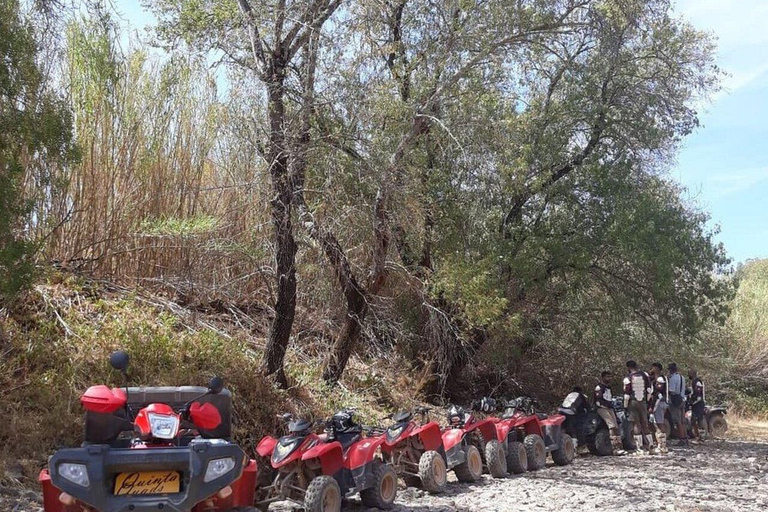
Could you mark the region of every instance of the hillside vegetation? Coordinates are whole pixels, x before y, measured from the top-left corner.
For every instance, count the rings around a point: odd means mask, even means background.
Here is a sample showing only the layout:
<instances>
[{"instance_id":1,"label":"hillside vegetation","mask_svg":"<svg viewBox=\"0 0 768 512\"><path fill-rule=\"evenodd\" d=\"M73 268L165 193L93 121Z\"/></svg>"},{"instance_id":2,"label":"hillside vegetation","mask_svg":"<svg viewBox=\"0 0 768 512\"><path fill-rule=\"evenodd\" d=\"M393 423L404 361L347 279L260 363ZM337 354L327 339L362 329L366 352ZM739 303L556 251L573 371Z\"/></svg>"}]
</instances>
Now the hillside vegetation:
<instances>
[{"instance_id":1,"label":"hillside vegetation","mask_svg":"<svg viewBox=\"0 0 768 512\"><path fill-rule=\"evenodd\" d=\"M103 1L0 1L0 204L0 379L8 392L0 395L0 455L38 467L54 447L79 441L79 395L92 382L118 383L105 364L109 351L126 347L134 357L133 377L139 385L203 383L213 371L223 375L237 396L237 439L247 444L275 425L275 414L286 409L324 414L343 404L358 405L367 419L417 400L443 404L484 394L530 393L552 404L574 384L590 385L606 367L620 375L627 357L699 367L716 399L729 397L750 410L762 408L763 262L748 264L733 279L729 260L703 212L668 175L681 143L699 125L697 109L720 87L714 41L674 12L670 0L308 1L200 1L148 0L142 3L156 18L145 39L127 45L116 15Z\"/></svg>"}]
</instances>

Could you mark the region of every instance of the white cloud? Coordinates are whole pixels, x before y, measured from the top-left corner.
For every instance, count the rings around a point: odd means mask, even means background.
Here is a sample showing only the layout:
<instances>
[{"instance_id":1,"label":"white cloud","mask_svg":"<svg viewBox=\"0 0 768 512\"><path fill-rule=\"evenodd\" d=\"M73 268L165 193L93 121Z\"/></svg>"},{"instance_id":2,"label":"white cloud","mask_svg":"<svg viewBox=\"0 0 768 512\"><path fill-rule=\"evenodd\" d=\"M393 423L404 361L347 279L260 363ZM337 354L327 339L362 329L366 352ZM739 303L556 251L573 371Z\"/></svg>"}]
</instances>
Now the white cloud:
<instances>
[{"instance_id":1,"label":"white cloud","mask_svg":"<svg viewBox=\"0 0 768 512\"><path fill-rule=\"evenodd\" d=\"M739 170L731 172L726 172L706 178L706 183L711 186L715 196L720 197L732 194L746 190L768 180L768 167L756 168Z\"/></svg>"}]
</instances>

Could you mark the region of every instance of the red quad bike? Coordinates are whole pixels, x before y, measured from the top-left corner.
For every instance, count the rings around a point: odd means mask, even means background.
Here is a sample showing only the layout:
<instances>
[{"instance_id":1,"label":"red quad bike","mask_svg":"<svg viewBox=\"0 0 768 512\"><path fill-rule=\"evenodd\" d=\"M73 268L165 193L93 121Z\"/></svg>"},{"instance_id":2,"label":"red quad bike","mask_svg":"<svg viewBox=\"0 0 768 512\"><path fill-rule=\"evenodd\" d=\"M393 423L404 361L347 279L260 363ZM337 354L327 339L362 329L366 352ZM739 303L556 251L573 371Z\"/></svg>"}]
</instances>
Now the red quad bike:
<instances>
[{"instance_id":1,"label":"red quad bike","mask_svg":"<svg viewBox=\"0 0 768 512\"><path fill-rule=\"evenodd\" d=\"M508 472L514 474L521 474L528 471L528 457L524 444L518 440L517 432L515 429L518 419L505 414L503 418L488 416L488 418L494 422L496 430L496 437L501 444L504 450ZM473 403L473 409L488 414L494 411L505 411L508 405L503 401L498 401L487 397Z\"/></svg>"},{"instance_id":2,"label":"red quad bike","mask_svg":"<svg viewBox=\"0 0 768 512\"><path fill-rule=\"evenodd\" d=\"M447 416L449 425L443 431L442 438L446 456L447 468L453 470L458 480L464 482L477 482L481 477L485 470L495 478L504 478L507 474L507 466L503 447L497 438L494 422L490 419L477 420L472 414L467 412L462 408L454 405L449 408Z\"/></svg>"},{"instance_id":3,"label":"red quad bike","mask_svg":"<svg viewBox=\"0 0 768 512\"><path fill-rule=\"evenodd\" d=\"M240 447L231 442L231 396L219 377L213 377L208 388L192 387L111 388L102 385L90 387L80 399L85 409L85 441L80 448L61 449L50 458L48 468L41 471L39 479L42 486L45 512L136 512L245 511L252 507L256 482L256 463L248 460ZM111 365L125 375L129 359L127 352L117 351L110 358Z\"/></svg>"},{"instance_id":4,"label":"red quad bike","mask_svg":"<svg viewBox=\"0 0 768 512\"><path fill-rule=\"evenodd\" d=\"M261 457L270 458L270 465L275 474L272 484L259 490L261 499L256 504L262 510L267 510L270 503L287 500L303 505L305 512L340 512L343 497L359 492L364 506L388 510L393 504L397 491L397 475L393 467L380 459L376 454L384 441L383 436L365 437L363 427L353 421L353 409L345 409L336 413L326 424L325 434L312 433L317 425L305 420L294 421L289 415L283 415L288 424L289 434L278 439L268 436L262 439L257 446L257 452Z\"/></svg>"},{"instance_id":5,"label":"red quad bike","mask_svg":"<svg viewBox=\"0 0 768 512\"><path fill-rule=\"evenodd\" d=\"M496 425L500 436L506 436L509 453L519 452L518 446L511 443L522 443L527 457L527 470L534 471L546 466L546 454L550 453L555 464L563 466L571 463L575 458L575 446L573 440L563 429L563 424L566 418L563 414L548 415L535 412L536 401L528 397L520 397L507 403L501 402L501 406L504 411L501 422ZM520 465L515 466L513 462L513 471L520 471Z\"/></svg>"},{"instance_id":6,"label":"red quad bike","mask_svg":"<svg viewBox=\"0 0 768 512\"><path fill-rule=\"evenodd\" d=\"M440 428L436 422L429 421L428 414L431 409L424 407L417 407L413 412L409 411L399 412L390 418L395 422L383 432L384 439L381 448L384 459L392 464L396 471L404 480L408 486L420 487L431 493L439 493L445 490L447 482L447 470ZM418 414L422 417L420 424L413 420L414 414Z\"/></svg>"}]
</instances>

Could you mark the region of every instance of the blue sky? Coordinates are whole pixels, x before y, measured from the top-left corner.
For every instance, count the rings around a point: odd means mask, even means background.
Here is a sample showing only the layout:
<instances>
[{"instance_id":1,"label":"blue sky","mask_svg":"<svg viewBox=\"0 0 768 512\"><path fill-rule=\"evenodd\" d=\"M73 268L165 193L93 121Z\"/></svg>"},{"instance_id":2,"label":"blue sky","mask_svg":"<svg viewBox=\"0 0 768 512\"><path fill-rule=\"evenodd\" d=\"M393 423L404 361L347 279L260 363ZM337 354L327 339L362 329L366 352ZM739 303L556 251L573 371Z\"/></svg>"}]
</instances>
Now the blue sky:
<instances>
[{"instance_id":1,"label":"blue sky","mask_svg":"<svg viewBox=\"0 0 768 512\"><path fill-rule=\"evenodd\" d=\"M695 27L713 32L718 38L718 64L731 75L724 82L725 90L714 97L701 116L703 126L686 141L673 175L687 187L689 195L711 214L713 223L721 226L720 239L735 262L757 257L768 257L768 209L765 205L768 194L768 72L768 0L679 0L678 9Z\"/></svg>"},{"instance_id":2,"label":"blue sky","mask_svg":"<svg viewBox=\"0 0 768 512\"><path fill-rule=\"evenodd\" d=\"M677 8L695 27L713 33L718 39L718 64L729 74L724 83L724 90L703 106L700 118L703 126L687 139L671 175L689 189L686 196L710 214L712 227L719 226L721 231L718 237L735 263L751 258L768 257L768 176L768 47L768 0L677 0ZM132 27L142 27L154 21L152 17L141 9L139 0L121 0L118 7Z\"/></svg>"}]
</instances>

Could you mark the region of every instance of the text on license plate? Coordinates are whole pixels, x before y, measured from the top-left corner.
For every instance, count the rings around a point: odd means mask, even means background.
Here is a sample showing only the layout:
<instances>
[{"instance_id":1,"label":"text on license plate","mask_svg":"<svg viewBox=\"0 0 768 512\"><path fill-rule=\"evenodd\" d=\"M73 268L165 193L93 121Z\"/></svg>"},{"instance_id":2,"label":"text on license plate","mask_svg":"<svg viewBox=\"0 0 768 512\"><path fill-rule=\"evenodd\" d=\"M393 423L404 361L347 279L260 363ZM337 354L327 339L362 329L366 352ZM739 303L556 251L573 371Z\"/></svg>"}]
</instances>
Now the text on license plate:
<instances>
[{"instance_id":1,"label":"text on license plate","mask_svg":"<svg viewBox=\"0 0 768 512\"><path fill-rule=\"evenodd\" d=\"M150 471L146 472L140 472L122 473L118 474L115 482L114 495L145 495L154 494L177 493L180 491L180 484L181 476L179 472L175 471Z\"/></svg>"}]
</instances>

